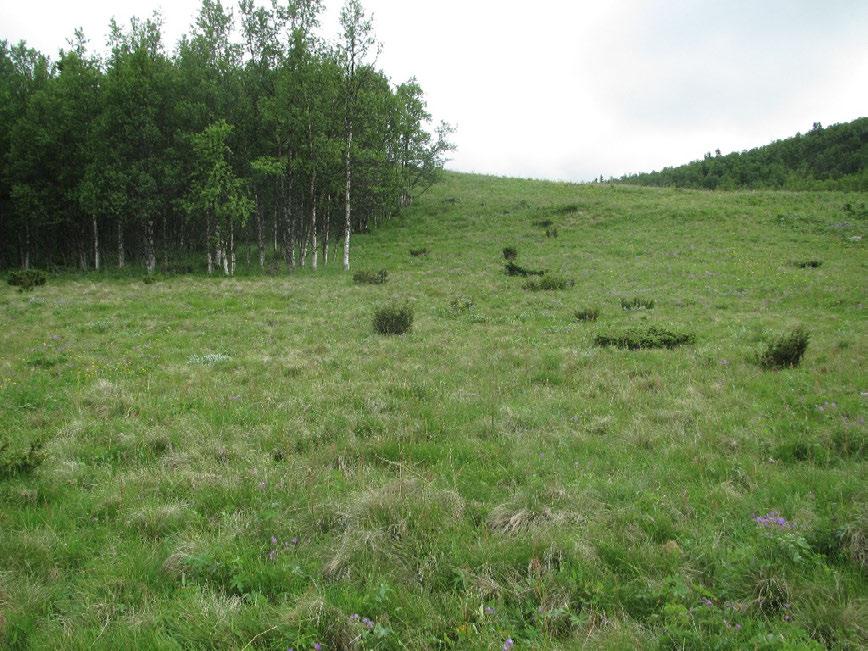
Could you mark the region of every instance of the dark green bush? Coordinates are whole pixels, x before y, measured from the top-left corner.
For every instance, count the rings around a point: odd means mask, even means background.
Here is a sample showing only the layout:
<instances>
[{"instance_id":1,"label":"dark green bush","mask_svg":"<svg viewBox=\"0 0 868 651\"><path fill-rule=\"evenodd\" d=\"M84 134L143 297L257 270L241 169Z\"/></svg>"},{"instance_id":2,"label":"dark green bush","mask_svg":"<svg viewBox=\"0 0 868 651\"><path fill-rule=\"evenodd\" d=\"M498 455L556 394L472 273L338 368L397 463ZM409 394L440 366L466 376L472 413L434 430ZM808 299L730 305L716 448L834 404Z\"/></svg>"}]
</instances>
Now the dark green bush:
<instances>
[{"instance_id":1,"label":"dark green bush","mask_svg":"<svg viewBox=\"0 0 868 651\"><path fill-rule=\"evenodd\" d=\"M502 253L505 260L509 261L513 261L517 258L518 254L517 249L514 247L508 246L503 249Z\"/></svg>"},{"instance_id":2,"label":"dark green bush","mask_svg":"<svg viewBox=\"0 0 868 651\"><path fill-rule=\"evenodd\" d=\"M27 450L15 451L10 451L8 442L4 441L0 443L0 480L11 478L24 474L28 474L41 464L44 458L43 449L43 445L41 441L31 442Z\"/></svg>"},{"instance_id":3,"label":"dark green bush","mask_svg":"<svg viewBox=\"0 0 868 651\"><path fill-rule=\"evenodd\" d=\"M552 220L546 219L545 220L541 220L534 222L534 225L541 228L548 228L552 226L553 226L554 222Z\"/></svg>"},{"instance_id":4,"label":"dark green bush","mask_svg":"<svg viewBox=\"0 0 868 651\"><path fill-rule=\"evenodd\" d=\"M760 365L768 369L794 367L798 366L807 348L810 336L802 327L798 327L788 334L779 337L770 342L760 357Z\"/></svg>"},{"instance_id":5,"label":"dark green bush","mask_svg":"<svg viewBox=\"0 0 868 651\"><path fill-rule=\"evenodd\" d=\"M574 314L575 318L579 321L588 322L592 322L597 320L599 316L600 312L599 308L595 307L591 307L589 308L585 308L575 311Z\"/></svg>"},{"instance_id":6,"label":"dark green bush","mask_svg":"<svg viewBox=\"0 0 868 651\"><path fill-rule=\"evenodd\" d=\"M523 288L532 291L542 291L563 290L574 286L575 281L555 274L545 274L538 280L530 280L525 283Z\"/></svg>"},{"instance_id":7,"label":"dark green bush","mask_svg":"<svg viewBox=\"0 0 868 651\"><path fill-rule=\"evenodd\" d=\"M555 226L551 228L547 228L546 231L546 237L551 238L557 238L558 236L558 230Z\"/></svg>"},{"instance_id":8,"label":"dark green bush","mask_svg":"<svg viewBox=\"0 0 868 651\"><path fill-rule=\"evenodd\" d=\"M384 284L387 280L388 272L385 270L381 270L377 272L367 271L358 271L353 274L353 280L355 284L369 284L373 285L380 284Z\"/></svg>"},{"instance_id":9,"label":"dark green bush","mask_svg":"<svg viewBox=\"0 0 868 651\"><path fill-rule=\"evenodd\" d=\"M620 302L622 309L626 311L647 310L653 309L655 305L655 301L652 299L644 299L640 297L634 297L629 299L621 298Z\"/></svg>"},{"instance_id":10,"label":"dark green bush","mask_svg":"<svg viewBox=\"0 0 868 651\"><path fill-rule=\"evenodd\" d=\"M154 275L147 275L142 278L142 282L145 284L153 284L157 282L158 282L159 278L158 278Z\"/></svg>"},{"instance_id":11,"label":"dark green bush","mask_svg":"<svg viewBox=\"0 0 868 651\"><path fill-rule=\"evenodd\" d=\"M611 346L633 350L644 349L658 349L662 348L671 349L681 345L691 344L695 343L696 338L694 334L674 331L655 326L644 329L631 329L621 333L609 334L598 334L594 341L595 345L603 347Z\"/></svg>"},{"instance_id":12,"label":"dark green bush","mask_svg":"<svg viewBox=\"0 0 868 651\"><path fill-rule=\"evenodd\" d=\"M451 316L459 316L468 313L475 307L475 303L473 299L469 297L461 295L457 295L450 298L448 309Z\"/></svg>"},{"instance_id":13,"label":"dark green bush","mask_svg":"<svg viewBox=\"0 0 868 651\"><path fill-rule=\"evenodd\" d=\"M532 270L524 268L512 262L508 262L505 266L505 273L509 276L518 276L522 277L535 276L541 276L545 274L545 271L539 270Z\"/></svg>"},{"instance_id":14,"label":"dark green bush","mask_svg":"<svg viewBox=\"0 0 868 651\"><path fill-rule=\"evenodd\" d=\"M413 257L417 257L426 256L430 253L428 248L419 248L417 249L410 249L409 253Z\"/></svg>"},{"instance_id":15,"label":"dark green bush","mask_svg":"<svg viewBox=\"0 0 868 651\"><path fill-rule=\"evenodd\" d=\"M33 269L28 270L11 271L7 280L9 285L18 287L20 292L30 291L35 287L45 285L47 281L47 277L44 271Z\"/></svg>"},{"instance_id":16,"label":"dark green bush","mask_svg":"<svg viewBox=\"0 0 868 651\"><path fill-rule=\"evenodd\" d=\"M412 308L407 305L391 305L379 307L375 310L373 324L375 331L380 334L389 335L398 335L406 333L411 329L414 317Z\"/></svg>"},{"instance_id":17,"label":"dark green bush","mask_svg":"<svg viewBox=\"0 0 868 651\"><path fill-rule=\"evenodd\" d=\"M811 260L797 261L793 263L796 267L804 269L807 268L818 268L824 263L820 260L815 260Z\"/></svg>"}]
</instances>

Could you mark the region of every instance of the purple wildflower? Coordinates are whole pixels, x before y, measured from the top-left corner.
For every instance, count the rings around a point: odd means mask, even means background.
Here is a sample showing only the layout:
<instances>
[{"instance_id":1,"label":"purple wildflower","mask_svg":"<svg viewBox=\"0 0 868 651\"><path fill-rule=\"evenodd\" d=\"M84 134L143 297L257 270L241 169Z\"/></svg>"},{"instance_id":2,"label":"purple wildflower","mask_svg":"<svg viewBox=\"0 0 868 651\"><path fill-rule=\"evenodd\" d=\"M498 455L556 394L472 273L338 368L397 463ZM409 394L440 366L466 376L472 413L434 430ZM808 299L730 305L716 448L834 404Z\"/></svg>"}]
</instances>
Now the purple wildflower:
<instances>
[{"instance_id":1,"label":"purple wildflower","mask_svg":"<svg viewBox=\"0 0 868 651\"><path fill-rule=\"evenodd\" d=\"M735 625L735 629L737 630L741 630L742 626L740 623L736 623Z\"/></svg>"},{"instance_id":2,"label":"purple wildflower","mask_svg":"<svg viewBox=\"0 0 868 651\"><path fill-rule=\"evenodd\" d=\"M710 608L714 605L712 601L706 597L705 597L701 600L703 605Z\"/></svg>"},{"instance_id":3,"label":"purple wildflower","mask_svg":"<svg viewBox=\"0 0 868 651\"><path fill-rule=\"evenodd\" d=\"M365 625L371 631L374 627L374 622L365 616L361 621L363 625Z\"/></svg>"},{"instance_id":4,"label":"purple wildflower","mask_svg":"<svg viewBox=\"0 0 868 651\"><path fill-rule=\"evenodd\" d=\"M278 538L274 535L273 534L270 540L272 546L276 546L278 543Z\"/></svg>"},{"instance_id":5,"label":"purple wildflower","mask_svg":"<svg viewBox=\"0 0 868 651\"><path fill-rule=\"evenodd\" d=\"M793 526L790 522L788 522L779 512L773 511L762 516L754 515L753 519L757 524L766 527L789 528Z\"/></svg>"},{"instance_id":6,"label":"purple wildflower","mask_svg":"<svg viewBox=\"0 0 868 651\"><path fill-rule=\"evenodd\" d=\"M354 613L350 616L350 620L353 621L358 621L360 616L359 615L358 613Z\"/></svg>"},{"instance_id":7,"label":"purple wildflower","mask_svg":"<svg viewBox=\"0 0 868 651\"><path fill-rule=\"evenodd\" d=\"M503 645L503 651L510 651L512 648L514 644L512 638L507 638Z\"/></svg>"},{"instance_id":8,"label":"purple wildflower","mask_svg":"<svg viewBox=\"0 0 868 651\"><path fill-rule=\"evenodd\" d=\"M322 647L320 643L319 642L315 642L313 646L314 651L321 651Z\"/></svg>"},{"instance_id":9,"label":"purple wildflower","mask_svg":"<svg viewBox=\"0 0 868 651\"><path fill-rule=\"evenodd\" d=\"M271 561L275 561L276 559L277 554L277 550L273 549L269 551L268 555L268 559Z\"/></svg>"},{"instance_id":10,"label":"purple wildflower","mask_svg":"<svg viewBox=\"0 0 868 651\"><path fill-rule=\"evenodd\" d=\"M494 608L490 606L486 606L484 609L484 613L487 615L492 615L496 612Z\"/></svg>"},{"instance_id":11,"label":"purple wildflower","mask_svg":"<svg viewBox=\"0 0 868 651\"><path fill-rule=\"evenodd\" d=\"M291 538L290 543L295 546L297 546L300 542L300 538L296 536L296 537Z\"/></svg>"}]
</instances>

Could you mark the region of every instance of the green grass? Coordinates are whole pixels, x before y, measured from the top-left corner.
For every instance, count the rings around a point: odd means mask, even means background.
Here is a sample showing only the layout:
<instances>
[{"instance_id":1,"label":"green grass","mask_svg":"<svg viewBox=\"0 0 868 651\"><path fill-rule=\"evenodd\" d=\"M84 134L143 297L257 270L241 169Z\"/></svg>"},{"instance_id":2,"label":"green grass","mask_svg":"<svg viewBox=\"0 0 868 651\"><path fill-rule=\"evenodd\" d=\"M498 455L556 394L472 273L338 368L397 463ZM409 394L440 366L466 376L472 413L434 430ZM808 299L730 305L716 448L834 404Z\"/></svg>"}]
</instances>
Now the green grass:
<instances>
[{"instance_id":1,"label":"green grass","mask_svg":"<svg viewBox=\"0 0 868 651\"><path fill-rule=\"evenodd\" d=\"M844 216L843 205L865 200L855 194L763 192L720 193L558 184L450 174L396 222L354 240L354 269L388 269L387 285L358 286L336 268L276 277L168 277L148 286L135 277L55 276L29 294L0 288L0 433L11 472L0 478L0 648L312 648L418 648L497 649L510 637L517 648L859 648L866 644L868 524L865 480L865 223ZM695 334L695 343L668 351L595 347L597 334L658 327ZM558 292L529 292L503 272L502 249L517 246L523 263L576 281ZM769 341L802 325L811 342L799 368L765 371L757 361ZM413 331L399 337L377 336L371 325L375 307L402 302L414 309ZM654 310L624 311L619 300L635 295L655 300ZM556 218L559 238L544 238L535 222ZM573 313L590 305L600 308L596 322L579 323ZM789 526L760 524L753 517L779 512ZM800 269L791 260L822 259L820 268ZM351 615L373 619L372 630Z\"/></svg>"}]
</instances>

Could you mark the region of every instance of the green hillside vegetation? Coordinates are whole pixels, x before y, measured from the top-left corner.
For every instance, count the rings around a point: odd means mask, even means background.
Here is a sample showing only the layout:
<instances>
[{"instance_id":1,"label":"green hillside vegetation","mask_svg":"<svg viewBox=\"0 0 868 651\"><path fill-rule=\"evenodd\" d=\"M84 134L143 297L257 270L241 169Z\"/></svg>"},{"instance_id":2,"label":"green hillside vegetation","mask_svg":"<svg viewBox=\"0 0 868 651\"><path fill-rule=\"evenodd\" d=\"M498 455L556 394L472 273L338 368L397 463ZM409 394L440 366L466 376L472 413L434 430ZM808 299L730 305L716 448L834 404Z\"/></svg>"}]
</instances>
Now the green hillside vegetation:
<instances>
[{"instance_id":1,"label":"green hillside vegetation","mask_svg":"<svg viewBox=\"0 0 868 651\"><path fill-rule=\"evenodd\" d=\"M126 276L54 274L25 293L4 283L0 293L0 648L27 648L472 649L529 648L864 649L868 518L865 480L865 194L837 192L708 192L615 185L572 185L449 174L397 218L354 239L354 267L384 281L358 284L334 266L273 277L258 272L255 244L238 249L239 276ZM506 263L542 272L542 276L507 275Z\"/></svg>"},{"instance_id":2,"label":"green hillside vegetation","mask_svg":"<svg viewBox=\"0 0 868 651\"><path fill-rule=\"evenodd\" d=\"M817 122L809 132L743 152L736 152L725 155L707 153L704 158L679 167L667 167L660 171L622 176L618 182L652 186L721 190L772 188L794 190L837 190L868 191L868 118L863 117L848 123L837 124L824 128Z\"/></svg>"}]
</instances>

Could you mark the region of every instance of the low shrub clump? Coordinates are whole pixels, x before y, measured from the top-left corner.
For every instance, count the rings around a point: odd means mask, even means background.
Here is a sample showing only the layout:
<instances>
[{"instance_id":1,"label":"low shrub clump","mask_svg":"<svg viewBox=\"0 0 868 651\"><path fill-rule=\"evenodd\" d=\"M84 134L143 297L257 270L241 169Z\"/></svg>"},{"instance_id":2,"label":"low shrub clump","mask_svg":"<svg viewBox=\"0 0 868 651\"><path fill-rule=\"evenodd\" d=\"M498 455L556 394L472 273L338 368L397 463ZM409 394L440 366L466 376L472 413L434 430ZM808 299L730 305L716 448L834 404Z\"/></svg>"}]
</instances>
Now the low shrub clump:
<instances>
[{"instance_id":1,"label":"low shrub clump","mask_svg":"<svg viewBox=\"0 0 868 651\"><path fill-rule=\"evenodd\" d=\"M471 312L475 306L475 301L469 297L461 295L451 296L449 302L448 309L450 316L459 316Z\"/></svg>"},{"instance_id":2,"label":"low shrub clump","mask_svg":"<svg viewBox=\"0 0 868 651\"><path fill-rule=\"evenodd\" d=\"M41 441L31 442L27 450L11 451L7 440L0 443L0 480L12 478L21 475L28 474L41 464L44 458L43 449L43 445Z\"/></svg>"},{"instance_id":3,"label":"low shrub clump","mask_svg":"<svg viewBox=\"0 0 868 651\"><path fill-rule=\"evenodd\" d=\"M368 284L372 285L385 284L389 273L385 270L381 270L377 272L367 271L358 271L353 274L353 282L356 284Z\"/></svg>"},{"instance_id":4,"label":"low shrub clump","mask_svg":"<svg viewBox=\"0 0 868 651\"><path fill-rule=\"evenodd\" d=\"M607 347L612 346L631 350L648 349L672 349L678 346L696 343L694 333L680 332L654 326L645 329L631 329L621 333L611 334L598 334L595 338L594 342L596 346Z\"/></svg>"},{"instance_id":5,"label":"low shrub clump","mask_svg":"<svg viewBox=\"0 0 868 651\"><path fill-rule=\"evenodd\" d=\"M798 367L809 343L809 335L803 328L799 327L788 334L777 338L770 342L760 357L760 364L765 368L771 369L775 368Z\"/></svg>"},{"instance_id":6,"label":"low shrub clump","mask_svg":"<svg viewBox=\"0 0 868 651\"><path fill-rule=\"evenodd\" d=\"M545 271L527 269L518 265L513 262L508 262L505 266L505 273L509 276L517 276L521 277L536 276L541 276L545 274Z\"/></svg>"},{"instance_id":7,"label":"low shrub clump","mask_svg":"<svg viewBox=\"0 0 868 651\"><path fill-rule=\"evenodd\" d=\"M819 268L824 263L820 260L815 260L811 260L797 261L793 264L797 267L803 269L808 268Z\"/></svg>"},{"instance_id":8,"label":"low shrub clump","mask_svg":"<svg viewBox=\"0 0 868 651\"><path fill-rule=\"evenodd\" d=\"M11 271L7 280L9 285L18 287L21 292L31 291L35 287L45 285L47 281L47 277L44 271L32 269L30 270Z\"/></svg>"},{"instance_id":9,"label":"low shrub clump","mask_svg":"<svg viewBox=\"0 0 868 651\"><path fill-rule=\"evenodd\" d=\"M409 253L413 257L419 257L426 256L430 253L428 248L419 248L417 249L410 249Z\"/></svg>"},{"instance_id":10,"label":"low shrub clump","mask_svg":"<svg viewBox=\"0 0 868 651\"><path fill-rule=\"evenodd\" d=\"M639 297L634 297L628 299L624 298L620 299L620 303L623 310L627 311L646 310L650 310L654 308L656 302L652 299L646 299Z\"/></svg>"},{"instance_id":11,"label":"low shrub clump","mask_svg":"<svg viewBox=\"0 0 868 651\"><path fill-rule=\"evenodd\" d=\"M546 229L545 233L547 238L557 238L558 236L558 230L556 227L552 227Z\"/></svg>"},{"instance_id":12,"label":"low shrub clump","mask_svg":"<svg viewBox=\"0 0 868 651\"><path fill-rule=\"evenodd\" d=\"M508 261L513 261L517 258L518 254L517 249L513 247L509 246L503 249L502 252L504 259Z\"/></svg>"},{"instance_id":13,"label":"low shrub clump","mask_svg":"<svg viewBox=\"0 0 868 651\"><path fill-rule=\"evenodd\" d=\"M563 290L574 286L575 281L555 274L546 274L537 280L530 280L525 283L524 288L530 291L542 291Z\"/></svg>"},{"instance_id":14,"label":"low shrub clump","mask_svg":"<svg viewBox=\"0 0 868 651\"><path fill-rule=\"evenodd\" d=\"M590 308L585 308L575 311L574 314L575 318L579 321L586 322L593 322L597 320L599 316L600 312L599 308L595 307L588 307Z\"/></svg>"},{"instance_id":15,"label":"low shrub clump","mask_svg":"<svg viewBox=\"0 0 868 651\"><path fill-rule=\"evenodd\" d=\"M375 331L380 334L387 335L400 335L406 333L411 329L414 316L412 308L407 305L391 305L379 307L375 310L373 324Z\"/></svg>"},{"instance_id":16,"label":"low shrub clump","mask_svg":"<svg viewBox=\"0 0 868 651\"><path fill-rule=\"evenodd\" d=\"M541 220L534 222L534 225L541 228L548 228L552 226L553 226L554 222L552 220L546 219L545 220Z\"/></svg>"}]
</instances>

